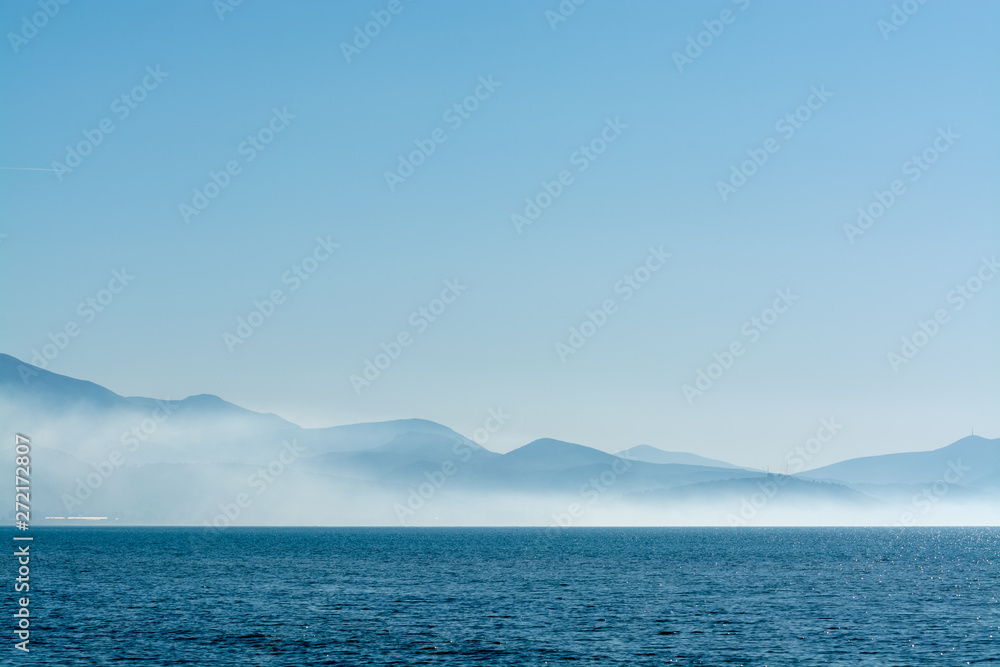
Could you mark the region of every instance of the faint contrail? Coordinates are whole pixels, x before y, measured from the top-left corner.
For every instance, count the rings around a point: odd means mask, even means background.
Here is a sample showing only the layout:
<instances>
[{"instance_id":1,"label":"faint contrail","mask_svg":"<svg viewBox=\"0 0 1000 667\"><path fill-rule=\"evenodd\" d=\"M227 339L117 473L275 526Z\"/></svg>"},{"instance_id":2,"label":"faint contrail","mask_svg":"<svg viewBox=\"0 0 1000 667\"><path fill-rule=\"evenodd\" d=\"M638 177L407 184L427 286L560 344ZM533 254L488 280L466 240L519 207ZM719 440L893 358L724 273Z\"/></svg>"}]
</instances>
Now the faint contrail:
<instances>
[{"instance_id":1,"label":"faint contrail","mask_svg":"<svg viewBox=\"0 0 1000 667\"><path fill-rule=\"evenodd\" d=\"M11 167L0 167L0 169L7 170L25 170L48 171L58 172L60 173L67 170L59 169L35 168Z\"/></svg>"}]
</instances>

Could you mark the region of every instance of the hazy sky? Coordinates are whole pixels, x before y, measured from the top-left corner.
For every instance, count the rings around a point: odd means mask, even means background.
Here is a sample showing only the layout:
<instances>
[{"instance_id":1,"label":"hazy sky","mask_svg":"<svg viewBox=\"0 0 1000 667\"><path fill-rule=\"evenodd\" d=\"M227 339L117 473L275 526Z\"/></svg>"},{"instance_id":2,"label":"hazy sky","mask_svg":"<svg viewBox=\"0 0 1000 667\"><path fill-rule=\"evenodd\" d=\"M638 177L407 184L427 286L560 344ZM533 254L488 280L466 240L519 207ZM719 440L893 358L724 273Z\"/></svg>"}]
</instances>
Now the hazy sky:
<instances>
[{"instance_id":1,"label":"hazy sky","mask_svg":"<svg viewBox=\"0 0 1000 667\"><path fill-rule=\"evenodd\" d=\"M311 427L416 416L471 434L498 407L511 416L486 446L503 452L537 437L554 437L613 451L642 443L755 465L777 465L832 417L843 426L810 465L868 454L943 446L970 432L1000 436L999 283L988 261L998 253L998 4L991 2L927 3L904 21L891 2L585 2L562 22L558 2L242 2L171 2L69 3L47 18L33 1L3 2L1 166L72 171L0 170L0 350L28 360L53 338L67 344L46 363L50 370L100 383L121 394L177 398L204 392ZM861 207L880 213L861 233L849 230ZM718 376L700 396L691 392L700 370ZM370 385L363 385L366 360L386 366ZM261 325L239 331L240 317ZM710 368L716 353L730 366Z\"/></svg>"}]
</instances>

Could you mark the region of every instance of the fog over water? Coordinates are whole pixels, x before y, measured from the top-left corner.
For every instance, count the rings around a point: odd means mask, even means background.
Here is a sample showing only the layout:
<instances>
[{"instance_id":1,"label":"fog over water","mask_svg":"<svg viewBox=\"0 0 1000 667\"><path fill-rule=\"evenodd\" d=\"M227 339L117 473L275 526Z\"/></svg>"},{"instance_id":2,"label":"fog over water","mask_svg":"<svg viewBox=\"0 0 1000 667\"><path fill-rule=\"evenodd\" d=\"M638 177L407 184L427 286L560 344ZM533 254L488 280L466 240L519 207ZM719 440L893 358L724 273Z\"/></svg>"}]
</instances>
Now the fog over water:
<instances>
[{"instance_id":1,"label":"fog over water","mask_svg":"<svg viewBox=\"0 0 1000 667\"><path fill-rule=\"evenodd\" d=\"M0 418L31 438L34 511L41 517L107 517L93 524L268 525L419 526L605 526L994 525L998 508L998 441L971 436L936 451L852 460L818 469L804 470L810 447L791 454L784 474L748 469L691 454L625 444L618 455L552 439L537 440L501 455L475 442L488 440L486 429L467 437L437 423L417 419L306 430L276 416L250 412L208 394L172 401L120 396L97 385L36 369L26 384L20 378L21 362L4 356L0 389ZM503 412L486 425L498 429ZM13 459L0 463L13 474Z\"/></svg>"}]
</instances>

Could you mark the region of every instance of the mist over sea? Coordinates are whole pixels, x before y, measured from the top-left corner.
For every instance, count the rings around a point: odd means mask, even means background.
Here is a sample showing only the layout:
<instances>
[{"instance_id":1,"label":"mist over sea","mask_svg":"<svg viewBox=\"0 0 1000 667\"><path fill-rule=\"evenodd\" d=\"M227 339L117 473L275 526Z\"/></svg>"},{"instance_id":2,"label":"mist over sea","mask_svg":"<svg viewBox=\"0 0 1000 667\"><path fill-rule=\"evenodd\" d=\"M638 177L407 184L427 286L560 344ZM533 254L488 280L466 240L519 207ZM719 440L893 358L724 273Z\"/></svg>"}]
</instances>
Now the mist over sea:
<instances>
[{"instance_id":1,"label":"mist over sea","mask_svg":"<svg viewBox=\"0 0 1000 667\"><path fill-rule=\"evenodd\" d=\"M32 643L25 664L50 665L539 665L565 662L580 665L975 665L997 660L1000 631L999 528L232 528L219 532L195 528L43 527L35 529L31 577Z\"/></svg>"}]
</instances>

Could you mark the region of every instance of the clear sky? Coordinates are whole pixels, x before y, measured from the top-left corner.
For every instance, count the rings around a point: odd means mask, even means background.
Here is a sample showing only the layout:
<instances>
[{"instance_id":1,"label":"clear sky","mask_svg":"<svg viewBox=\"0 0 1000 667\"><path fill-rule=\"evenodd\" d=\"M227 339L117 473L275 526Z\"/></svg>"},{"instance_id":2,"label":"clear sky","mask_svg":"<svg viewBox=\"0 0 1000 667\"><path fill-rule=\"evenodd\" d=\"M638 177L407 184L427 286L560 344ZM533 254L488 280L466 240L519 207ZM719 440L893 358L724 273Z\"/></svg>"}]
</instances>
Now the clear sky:
<instances>
[{"instance_id":1,"label":"clear sky","mask_svg":"<svg viewBox=\"0 0 1000 667\"><path fill-rule=\"evenodd\" d=\"M502 452L538 437L554 437L613 451L642 443L774 468L833 416L843 426L809 466L861 455L939 447L969 433L1000 436L1000 279L983 281L998 250L999 5L994 2L926 3L894 17L893 2L585 2L563 18L557 2L244 2L223 13L223 2L70 2L42 17L39 2L11 0L0 5L3 110L0 119L0 350L28 360L69 324L79 328L46 367L127 394L175 398L204 392L311 427L416 416L438 421L470 436L498 407L511 416L486 445ZM903 364L887 358L940 310L943 320ZM279 288L279 303L245 341L236 324ZM879 199L892 204L860 234L844 228ZM570 336L610 298L610 313L588 339ZM708 366L735 342L743 349L727 368ZM409 344L392 360L377 355L401 334ZM366 359L386 366L370 385L361 385ZM691 394L700 369L718 376L701 395ZM547 206L537 216L525 197Z\"/></svg>"}]
</instances>

